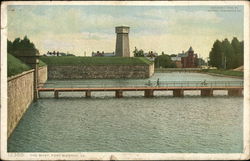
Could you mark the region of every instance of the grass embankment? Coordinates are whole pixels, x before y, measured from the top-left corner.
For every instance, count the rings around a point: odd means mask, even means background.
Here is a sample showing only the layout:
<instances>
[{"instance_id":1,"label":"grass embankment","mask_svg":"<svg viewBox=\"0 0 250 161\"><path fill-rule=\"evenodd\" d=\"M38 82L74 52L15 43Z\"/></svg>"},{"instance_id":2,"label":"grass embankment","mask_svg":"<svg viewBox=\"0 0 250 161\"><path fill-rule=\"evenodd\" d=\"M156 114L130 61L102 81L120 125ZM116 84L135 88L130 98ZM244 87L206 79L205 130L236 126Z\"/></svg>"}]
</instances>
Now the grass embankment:
<instances>
[{"instance_id":1,"label":"grass embankment","mask_svg":"<svg viewBox=\"0 0 250 161\"><path fill-rule=\"evenodd\" d=\"M202 72L215 74L229 76L238 77L243 78L244 74L242 71L225 70L215 69L203 69Z\"/></svg>"},{"instance_id":2,"label":"grass embankment","mask_svg":"<svg viewBox=\"0 0 250 161\"><path fill-rule=\"evenodd\" d=\"M14 56L10 54L7 54L7 75L8 77L19 74L25 71L31 70L32 68L28 65L23 62ZM40 61L39 64L40 67L47 65L48 64L46 64L42 61Z\"/></svg>"},{"instance_id":3,"label":"grass embankment","mask_svg":"<svg viewBox=\"0 0 250 161\"><path fill-rule=\"evenodd\" d=\"M30 67L24 63L23 62L12 55L11 54L7 54L7 73L8 77L19 74L25 71L27 71L31 69L31 67Z\"/></svg>"},{"instance_id":4,"label":"grass embankment","mask_svg":"<svg viewBox=\"0 0 250 161\"><path fill-rule=\"evenodd\" d=\"M41 60L45 62L47 65L56 66L76 65L148 65L154 63L145 58L139 57L81 57L69 56L51 57L47 57L43 56L45 57L41 57Z\"/></svg>"}]
</instances>

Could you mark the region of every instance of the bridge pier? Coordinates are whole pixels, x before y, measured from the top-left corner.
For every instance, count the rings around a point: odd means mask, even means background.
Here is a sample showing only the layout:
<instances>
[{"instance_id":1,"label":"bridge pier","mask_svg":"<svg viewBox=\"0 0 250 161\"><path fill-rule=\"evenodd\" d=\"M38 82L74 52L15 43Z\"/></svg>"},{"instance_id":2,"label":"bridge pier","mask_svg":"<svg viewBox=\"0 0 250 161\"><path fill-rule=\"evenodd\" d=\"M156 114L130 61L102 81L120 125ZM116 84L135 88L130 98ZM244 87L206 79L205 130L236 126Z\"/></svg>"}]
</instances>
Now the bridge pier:
<instances>
[{"instance_id":1,"label":"bridge pier","mask_svg":"<svg viewBox=\"0 0 250 161\"><path fill-rule=\"evenodd\" d=\"M211 89L201 89L201 96L206 96L204 97L209 96L213 96L213 90Z\"/></svg>"},{"instance_id":2,"label":"bridge pier","mask_svg":"<svg viewBox=\"0 0 250 161\"><path fill-rule=\"evenodd\" d=\"M86 91L85 93L85 97L88 98L92 97L91 96L91 91Z\"/></svg>"},{"instance_id":3,"label":"bridge pier","mask_svg":"<svg viewBox=\"0 0 250 161\"><path fill-rule=\"evenodd\" d=\"M173 92L173 96L176 97L183 97L184 95L184 90L180 89L174 89Z\"/></svg>"},{"instance_id":4,"label":"bridge pier","mask_svg":"<svg viewBox=\"0 0 250 161\"><path fill-rule=\"evenodd\" d=\"M59 97L59 92L58 91L54 91L54 96L57 100Z\"/></svg>"},{"instance_id":5,"label":"bridge pier","mask_svg":"<svg viewBox=\"0 0 250 161\"><path fill-rule=\"evenodd\" d=\"M115 93L116 98L122 98L123 96L123 91L121 90L116 90Z\"/></svg>"},{"instance_id":6,"label":"bridge pier","mask_svg":"<svg viewBox=\"0 0 250 161\"><path fill-rule=\"evenodd\" d=\"M228 89L228 96L243 96L242 89Z\"/></svg>"},{"instance_id":7,"label":"bridge pier","mask_svg":"<svg viewBox=\"0 0 250 161\"><path fill-rule=\"evenodd\" d=\"M154 90L150 89L145 89L144 92L144 96L148 98L151 97L155 96L154 95L153 92L154 94Z\"/></svg>"}]
</instances>

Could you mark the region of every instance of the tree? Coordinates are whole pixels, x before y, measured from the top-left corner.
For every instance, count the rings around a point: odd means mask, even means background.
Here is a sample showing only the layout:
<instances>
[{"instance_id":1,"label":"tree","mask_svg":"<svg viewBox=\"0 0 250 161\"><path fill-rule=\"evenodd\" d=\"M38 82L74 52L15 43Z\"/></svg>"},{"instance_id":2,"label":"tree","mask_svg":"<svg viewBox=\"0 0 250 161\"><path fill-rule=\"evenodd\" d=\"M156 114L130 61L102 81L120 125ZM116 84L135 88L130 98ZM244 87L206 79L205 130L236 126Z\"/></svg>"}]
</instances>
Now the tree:
<instances>
[{"instance_id":1,"label":"tree","mask_svg":"<svg viewBox=\"0 0 250 161\"><path fill-rule=\"evenodd\" d=\"M229 39L224 39L222 43L222 62L224 69L231 69L237 67L237 59L233 48L231 44L228 40Z\"/></svg>"},{"instance_id":2,"label":"tree","mask_svg":"<svg viewBox=\"0 0 250 161\"><path fill-rule=\"evenodd\" d=\"M144 52L141 48L138 52L138 50L135 46L135 50L133 51L134 55L134 57L144 57Z\"/></svg>"},{"instance_id":3,"label":"tree","mask_svg":"<svg viewBox=\"0 0 250 161\"><path fill-rule=\"evenodd\" d=\"M222 68L222 43L218 40L216 40L213 45L212 49L209 54L210 62L209 60L209 65L214 66L212 67Z\"/></svg>"},{"instance_id":4,"label":"tree","mask_svg":"<svg viewBox=\"0 0 250 161\"><path fill-rule=\"evenodd\" d=\"M176 57L178 55L174 54L171 54L170 57Z\"/></svg>"},{"instance_id":5,"label":"tree","mask_svg":"<svg viewBox=\"0 0 250 161\"><path fill-rule=\"evenodd\" d=\"M170 56L168 55L159 55L161 56L157 56L154 62L155 62L155 67L158 68L162 67L165 68L175 68L176 66L174 62L172 61Z\"/></svg>"},{"instance_id":6,"label":"tree","mask_svg":"<svg viewBox=\"0 0 250 161\"><path fill-rule=\"evenodd\" d=\"M31 42L30 41L26 35L23 39L23 40L19 38L17 38L12 42L8 40L7 45L7 49L8 53L9 53L15 56L24 55L34 55L38 53L39 52L36 48L34 44Z\"/></svg>"},{"instance_id":7,"label":"tree","mask_svg":"<svg viewBox=\"0 0 250 161\"><path fill-rule=\"evenodd\" d=\"M209 65L219 68L228 69L233 69L243 65L244 53L244 42L239 42L239 41L235 36L230 43L228 39L225 39L221 42L218 40L215 41L211 50L209 54L210 62L209 60Z\"/></svg>"},{"instance_id":8,"label":"tree","mask_svg":"<svg viewBox=\"0 0 250 161\"><path fill-rule=\"evenodd\" d=\"M243 65L243 48L241 42L239 42L239 40L235 37L234 37L231 42L231 44L234 50L235 54L234 53L235 57L235 58L236 63L235 61L235 67L239 67L239 66Z\"/></svg>"},{"instance_id":9,"label":"tree","mask_svg":"<svg viewBox=\"0 0 250 161\"><path fill-rule=\"evenodd\" d=\"M7 40L7 52L10 53L13 51L13 45L11 41Z\"/></svg>"}]
</instances>

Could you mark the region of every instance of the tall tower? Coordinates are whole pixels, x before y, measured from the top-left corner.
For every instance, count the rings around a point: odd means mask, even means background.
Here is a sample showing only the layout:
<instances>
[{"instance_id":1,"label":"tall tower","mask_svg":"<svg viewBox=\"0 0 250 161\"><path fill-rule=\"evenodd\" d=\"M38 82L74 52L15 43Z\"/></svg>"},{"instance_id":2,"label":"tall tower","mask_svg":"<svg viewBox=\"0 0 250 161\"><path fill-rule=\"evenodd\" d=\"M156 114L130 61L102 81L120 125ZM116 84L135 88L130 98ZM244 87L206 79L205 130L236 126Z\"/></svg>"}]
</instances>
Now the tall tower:
<instances>
[{"instance_id":1,"label":"tall tower","mask_svg":"<svg viewBox=\"0 0 250 161\"><path fill-rule=\"evenodd\" d=\"M129 31L129 27L125 26L119 26L115 28L116 34L117 34L116 41L116 47L115 54L116 56L125 57L130 57L129 42L129 37L128 35Z\"/></svg>"}]
</instances>

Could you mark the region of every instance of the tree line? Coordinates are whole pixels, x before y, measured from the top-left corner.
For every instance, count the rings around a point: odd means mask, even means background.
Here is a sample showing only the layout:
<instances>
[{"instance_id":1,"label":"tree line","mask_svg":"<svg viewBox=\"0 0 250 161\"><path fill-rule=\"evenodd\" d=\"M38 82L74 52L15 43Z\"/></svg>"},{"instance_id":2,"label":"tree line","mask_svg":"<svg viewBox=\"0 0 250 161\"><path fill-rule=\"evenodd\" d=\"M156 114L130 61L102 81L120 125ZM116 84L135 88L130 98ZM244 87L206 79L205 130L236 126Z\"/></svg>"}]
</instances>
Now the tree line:
<instances>
[{"instance_id":1,"label":"tree line","mask_svg":"<svg viewBox=\"0 0 250 161\"><path fill-rule=\"evenodd\" d=\"M12 42L8 40L7 41L7 52L15 56L22 55L34 55L40 52L36 49L36 48L34 44L29 40L27 36L26 35L23 39L17 38Z\"/></svg>"},{"instance_id":2,"label":"tree line","mask_svg":"<svg viewBox=\"0 0 250 161\"><path fill-rule=\"evenodd\" d=\"M7 52L15 56L24 55L32 55L39 54L38 48L37 50L33 42L31 42L27 36L23 36L25 37L23 39L17 38L13 41L7 40ZM53 52L48 51L47 54L47 55L54 56L75 56L74 54L61 52L56 51L58 52L53 51ZM46 56L46 54L43 55Z\"/></svg>"},{"instance_id":3,"label":"tree line","mask_svg":"<svg viewBox=\"0 0 250 161\"><path fill-rule=\"evenodd\" d=\"M208 62L210 66L216 67L220 69L233 69L243 65L244 59L244 41L239 41L235 36L230 43L229 40L227 38L222 41L217 40L215 41L211 50L209 54L209 60Z\"/></svg>"},{"instance_id":4,"label":"tree line","mask_svg":"<svg viewBox=\"0 0 250 161\"><path fill-rule=\"evenodd\" d=\"M142 49L138 50L135 46L134 52L133 50L134 56L135 57L145 57L145 55L148 57L155 57L154 62L155 68L161 68L159 67L166 68L176 68L176 66L175 62L171 60L171 56L166 54L163 51L160 56L156 53L154 53L151 51L146 54Z\"/></svg>"}]
</instances>

